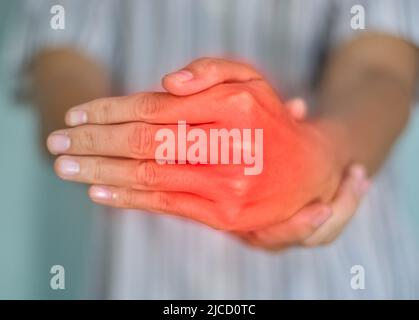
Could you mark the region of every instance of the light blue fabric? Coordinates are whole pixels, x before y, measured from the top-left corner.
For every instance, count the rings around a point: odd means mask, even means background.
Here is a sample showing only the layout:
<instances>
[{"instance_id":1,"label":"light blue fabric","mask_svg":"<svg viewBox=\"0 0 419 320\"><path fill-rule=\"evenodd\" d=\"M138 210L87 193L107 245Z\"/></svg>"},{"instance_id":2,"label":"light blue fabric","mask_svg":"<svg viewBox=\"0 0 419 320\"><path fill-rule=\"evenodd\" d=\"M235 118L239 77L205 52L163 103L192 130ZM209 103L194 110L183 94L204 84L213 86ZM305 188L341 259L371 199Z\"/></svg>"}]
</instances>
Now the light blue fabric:
<instances>
[{"instance_id":1,"label":"light blue fabric","mask_svg":"<svg viewBox=\"0 0 419 320\"><path fill-rule=\"evenodd\" d=\"M415 233L419 244L419 162L419 102L413 109L411 116L409 125L406 130L405 134L401 138L398 144L395 146L393 154L395 159L396 171L400 173L400 183L399 188L402 195L402 199L401 203L404 207L405 213L406 211L412 224L412 228L417 231Z\"/></svg>"}]
</instances>

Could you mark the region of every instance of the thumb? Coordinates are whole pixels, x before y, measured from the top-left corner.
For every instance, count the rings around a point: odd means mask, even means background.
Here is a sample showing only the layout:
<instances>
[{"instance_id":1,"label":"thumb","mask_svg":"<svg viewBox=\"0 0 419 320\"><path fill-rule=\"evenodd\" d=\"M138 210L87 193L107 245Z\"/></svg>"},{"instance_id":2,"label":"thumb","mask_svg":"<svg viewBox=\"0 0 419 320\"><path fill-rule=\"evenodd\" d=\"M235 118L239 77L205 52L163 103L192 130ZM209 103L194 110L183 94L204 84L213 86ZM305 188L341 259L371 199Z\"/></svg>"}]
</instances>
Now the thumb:
<instances>
[{"instance_id":1,"label":"thumb","mask_svg":"<svg viewBox=\"0 0 419 320\"><path fill-rule=\"evenodd\" d=\"M239 234L240 238L244 240L251 245L277 251L292 246L301 244L306 239L316 232L323 224L331 218L332 213L330 207L320 203L316 203L307 206L301 209L287 220L261 230L245 234Z\"/></svg>"},{"instance_id":2,"label":"thumb","mask_svg":"<svg viewBox=\"0 0 419 320\"><path fill-rule=\"evenodd\" d=\"M297 120L303 120L306 118L307 112L307 105L304 99L300 98L295 98L286 102L285 105L286 110L290 113L293 118Z\"/></svg>"},{"instance_id":3,"label":"thumb","mask_svg":"<svg viewBox=\"0 0 419 320\"><path fill-rule=\"evenodd\" d=\"M304 244L307 246L317 246L321 244L327 244L333 241L341 232L356 212L359 205L370 184L364 167L358 164L354 164L349 169L348 174L343 181L337 193L336 197L331 204L333 215L315 234L306 240Z\"/></svg>"},{"instance_id":4,"label":"thumb","mask_svg":"<svg viewBox=\"0 0 419 320\"><path fill-rule=\"evenodd\" d=\"M244 63L237 62L216 58L201 58L194 61L181 70L166 75L162 80L163 87L171 94L183 96L198 93L218 84L228 82L245 82L253 80L261 79L261 75L252 67Z\"/></svg>"}]
</instances>

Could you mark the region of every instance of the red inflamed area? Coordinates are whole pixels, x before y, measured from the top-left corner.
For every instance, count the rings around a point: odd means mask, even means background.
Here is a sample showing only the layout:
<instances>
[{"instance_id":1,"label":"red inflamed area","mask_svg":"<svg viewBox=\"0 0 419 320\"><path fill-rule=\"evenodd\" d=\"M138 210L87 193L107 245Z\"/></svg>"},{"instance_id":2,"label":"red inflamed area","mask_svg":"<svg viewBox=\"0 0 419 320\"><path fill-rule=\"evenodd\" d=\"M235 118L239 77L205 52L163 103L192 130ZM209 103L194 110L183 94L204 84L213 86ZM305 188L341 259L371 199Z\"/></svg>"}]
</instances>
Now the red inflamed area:
<instances>
[{"instance_id":1,"label":"red inflamed area","mask_svg":"<svg viewBox=\"0 0 419 320\"><path fill-rule=\"evenodd\" d=\"M217 214L202 217L207 224L221 225L223 228L242 231L255 230L271 224L285 220L308 204L329 200L333 197L340 177L332 175L325 165L327 159L334 156L326 138L312 124L299 122L292 118L270 88L259 83L249 84L222 84L201 93L200 101L188 100L186 107L196 102L196 109L217 110L206 124L190 124L186 120L178 121L178 126L156 134L156 139L159 143L156 147L156 161L161 165L173 164L176 168L182 165L202 178L190 181L191 189L201 196L215 202ZM189 120L196 120L193 116Z\"/></svg>"}]
</instances>

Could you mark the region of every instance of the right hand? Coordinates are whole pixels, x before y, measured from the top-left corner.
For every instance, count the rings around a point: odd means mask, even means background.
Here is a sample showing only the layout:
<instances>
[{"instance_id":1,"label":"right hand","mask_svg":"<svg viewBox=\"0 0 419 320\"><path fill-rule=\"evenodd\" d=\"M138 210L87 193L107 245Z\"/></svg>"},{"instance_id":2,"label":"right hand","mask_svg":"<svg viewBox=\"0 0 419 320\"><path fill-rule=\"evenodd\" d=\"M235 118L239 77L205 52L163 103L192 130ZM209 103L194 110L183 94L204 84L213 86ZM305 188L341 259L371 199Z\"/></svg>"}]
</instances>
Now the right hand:
<instances>
[{"instance_id":1,"label":"right hand","mask_svg":"<svg viewBox=\"0 0 419 320\"><path fill-rule=\"evenodd\" d=\"M333 201L327 204L318 203L306 206L297 212L287 220L276 225L257 232L239 233L232 233L249 245L275 251L286 249L295 246L312 247L329 244L336 239L357 211L359 205L370 184L364 167L360 165L352 165L348 169L346 174ZM244 80L250 78L252 74L239 74L236 67L225 63L221 60L204 59L188 66L187 71L193 73L193 78L199 79L199 83L176 81L177 72L167 75L163 80L163 85L168 92L178 95L191 95L227 80ZM307 107L304 100L298 98L287 101L285 107L293 118L297 120L305 120L307 113ZM215 74L208 70L208 64L218 64Z\"/></svg>"}]
</instances>

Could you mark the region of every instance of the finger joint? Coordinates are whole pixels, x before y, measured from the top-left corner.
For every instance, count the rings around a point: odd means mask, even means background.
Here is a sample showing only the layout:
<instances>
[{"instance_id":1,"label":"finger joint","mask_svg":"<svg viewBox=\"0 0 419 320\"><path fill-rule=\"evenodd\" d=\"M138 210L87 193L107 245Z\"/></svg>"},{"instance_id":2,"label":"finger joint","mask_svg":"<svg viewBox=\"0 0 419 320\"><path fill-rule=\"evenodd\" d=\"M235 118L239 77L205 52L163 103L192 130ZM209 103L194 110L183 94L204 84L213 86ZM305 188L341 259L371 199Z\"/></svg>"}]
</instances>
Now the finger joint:
<instances>
[{"instance_id":1,"label":"finger joint","mask_svg":"<svg viewBox=\"0 0 419 320\"><path fill-rule=\"evenodd\" d=\"M153 138L151 130L149 126L145 125L135 125L132 133L129 138L129 144L131 151L134 156L142 158L148 155L152 148L153 142Z\"/></svg>"}]
</instances>

